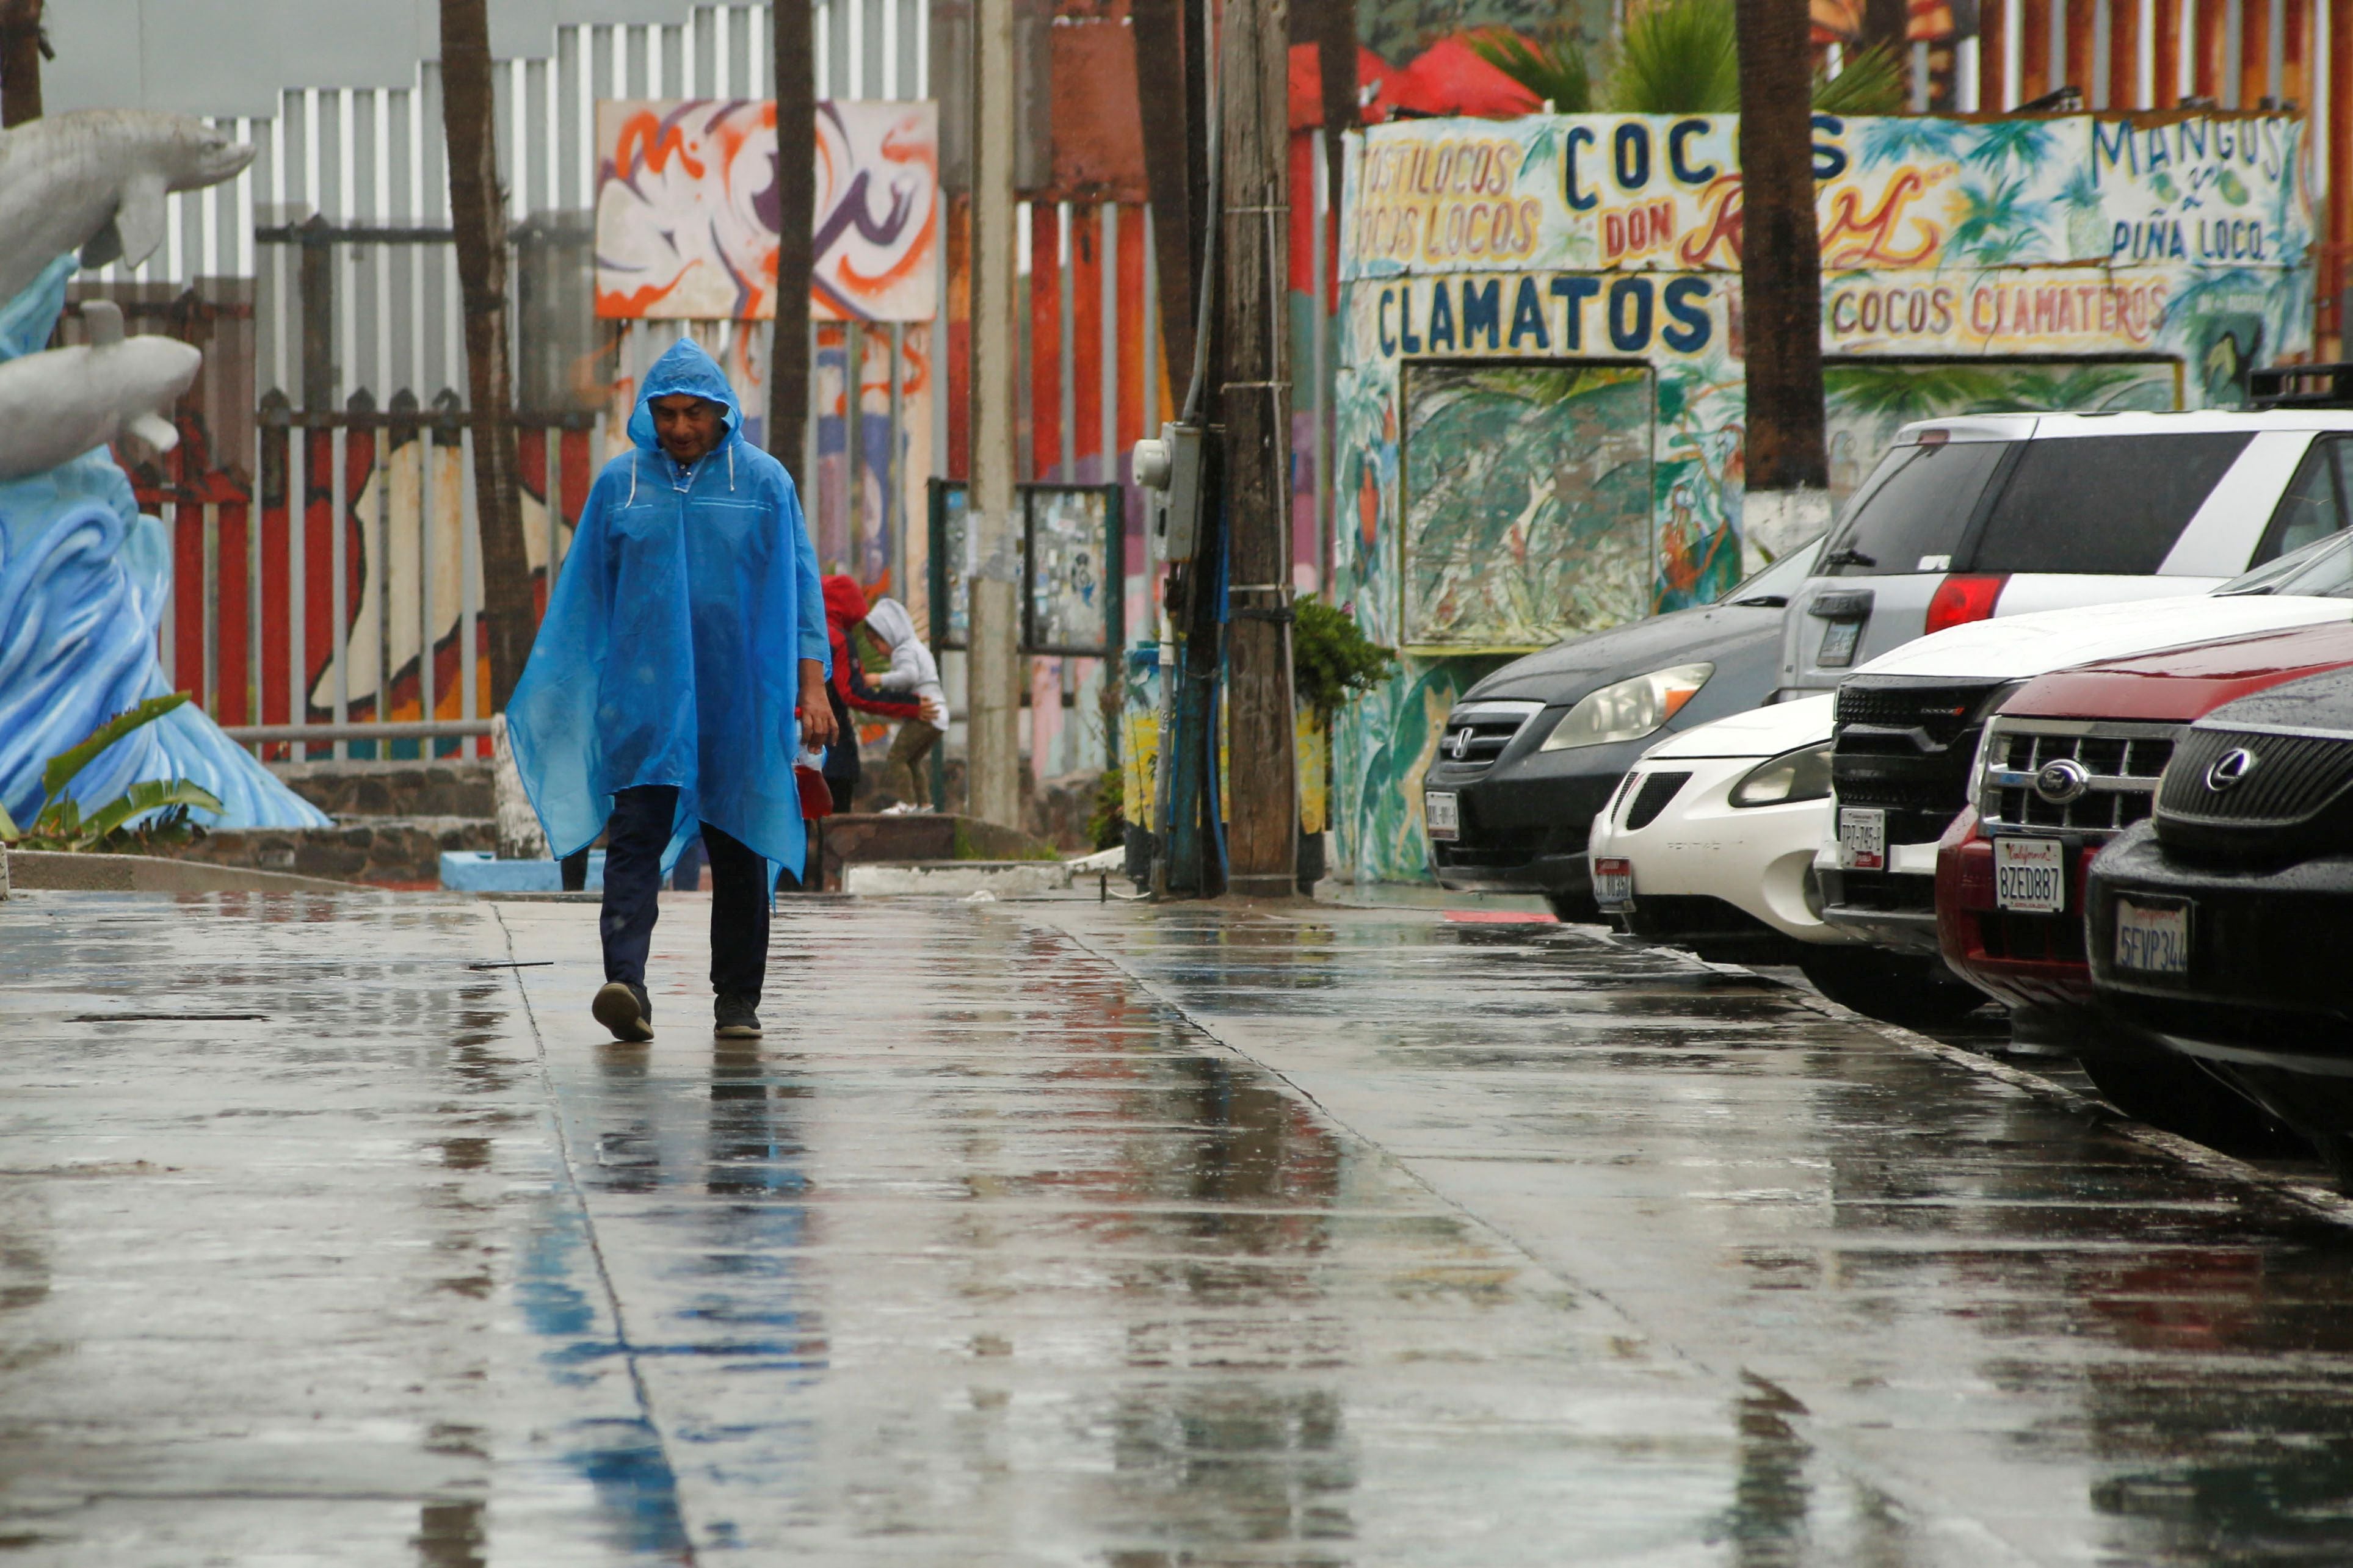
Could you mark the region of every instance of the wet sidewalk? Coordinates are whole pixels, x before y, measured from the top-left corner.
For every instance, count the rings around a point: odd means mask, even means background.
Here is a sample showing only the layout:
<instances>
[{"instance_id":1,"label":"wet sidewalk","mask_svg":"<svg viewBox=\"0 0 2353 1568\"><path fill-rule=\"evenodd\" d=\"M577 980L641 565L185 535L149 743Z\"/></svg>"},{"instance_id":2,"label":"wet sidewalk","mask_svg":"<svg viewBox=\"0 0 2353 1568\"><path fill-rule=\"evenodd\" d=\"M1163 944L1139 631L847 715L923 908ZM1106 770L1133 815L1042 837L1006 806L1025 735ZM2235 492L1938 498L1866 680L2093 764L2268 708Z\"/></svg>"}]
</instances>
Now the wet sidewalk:
<instances>
[{"instance_id":1,"label":"wet sidewalk","mask_svg":"<svg viewBox=\"0 0 2353 1568\"><path fill-rule=\"evenodd\" d=\"M2321 1563L2353 1557L2353 1232L1937 1054L1816 1010L1789 990L1551 928L1450 925L1428 911L815 900L783 907L761 1043L711 1039L700 903L670 903L657 940L656 1042L616 1046L585 1015L596 979L593 904L388 899L41 897L0 906L0 1548L28 1563L740 1562L1196 1564Z\"/></svg>"}]
</instances>

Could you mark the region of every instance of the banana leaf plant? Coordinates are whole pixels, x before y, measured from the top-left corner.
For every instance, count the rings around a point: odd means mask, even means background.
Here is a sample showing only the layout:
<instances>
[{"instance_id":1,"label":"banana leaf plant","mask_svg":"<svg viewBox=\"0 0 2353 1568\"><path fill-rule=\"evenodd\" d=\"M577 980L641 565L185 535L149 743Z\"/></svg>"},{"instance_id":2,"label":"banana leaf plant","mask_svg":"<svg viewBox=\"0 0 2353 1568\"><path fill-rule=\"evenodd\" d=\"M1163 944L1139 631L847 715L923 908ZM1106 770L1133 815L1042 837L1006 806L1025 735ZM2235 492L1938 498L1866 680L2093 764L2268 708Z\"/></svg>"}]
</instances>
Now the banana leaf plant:
<instances>
[{"instance_id":1,"label":"banana leaf plant","mask_svg":"<svg viewBox=\"0 0 2353 1568\"><path fill-rule=\"evenodd\" d=\"M76 745L48 760L42 777L45 804L29 826L21 829L0 805L0 841L28 850L100 851L141 849L158 844L182 841L200 831L189 819L190 809L222 810L221 801L203 787L186 779L141 780L115 799L85 815L80 803L62 794L66 786L114 742L190 700L188 692L177 692L149 699L112 718Z\"/></svg>"}]
</instances>

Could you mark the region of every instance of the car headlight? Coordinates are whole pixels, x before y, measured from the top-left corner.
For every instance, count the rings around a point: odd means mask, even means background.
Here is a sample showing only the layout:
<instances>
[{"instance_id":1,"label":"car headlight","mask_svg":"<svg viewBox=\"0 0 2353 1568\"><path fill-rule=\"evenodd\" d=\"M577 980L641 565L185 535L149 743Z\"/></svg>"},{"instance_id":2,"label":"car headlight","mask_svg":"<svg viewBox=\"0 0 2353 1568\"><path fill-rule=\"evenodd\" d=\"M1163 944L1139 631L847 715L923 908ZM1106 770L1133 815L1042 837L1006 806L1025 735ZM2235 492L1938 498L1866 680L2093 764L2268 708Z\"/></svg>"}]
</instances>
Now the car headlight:
<instances>
[{"instance_id":1,"label":"car headlight","mask_svg":"<svg viewBox=\"0 0 2353 1568\"><path fill-rule=\"evenodd\" d=\"M1714 664L1702 662L1670 668L1614 683L1588 694L1562 718L1539 749L1547 752L1634 740L1649 735L1669 721L1700 689L1713 674Z\"/></svg>"},{"instance_id":2,"label":"car headlight","mask_svg":"<svg viewBox=\"0 0 2353 1568\"><path fill-rule=\"evenodd\" d=\"M1768 758L1744 775L1729 793L1729 804L1736 807L1751 807L1825 799L1831 793L1832 744L1825 742Z\"/></svg>"}]
</instances>

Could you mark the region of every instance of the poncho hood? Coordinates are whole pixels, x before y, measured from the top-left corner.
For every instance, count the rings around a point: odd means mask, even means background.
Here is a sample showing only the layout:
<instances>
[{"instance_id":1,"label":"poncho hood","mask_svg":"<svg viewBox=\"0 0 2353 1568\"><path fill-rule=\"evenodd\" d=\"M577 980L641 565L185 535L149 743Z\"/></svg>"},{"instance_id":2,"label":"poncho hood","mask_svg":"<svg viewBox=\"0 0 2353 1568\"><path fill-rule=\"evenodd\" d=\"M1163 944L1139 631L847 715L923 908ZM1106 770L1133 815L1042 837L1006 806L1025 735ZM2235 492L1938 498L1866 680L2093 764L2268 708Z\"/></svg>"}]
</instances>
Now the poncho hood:
<instances>
[{"instance_id":1,"label":"poncho hood","mask_svg":"<svg viewBox=\"0 0 2353 1568\"><path fill-rule=\"evenodd\" d=\"M649 367L628 426L634 446L610 461L591 489L523 675L507 706L508 728L519 773L558 857L587 846L603 828L619 790L669 784L680 791L668 863L701 821L721 828L772 862L800 871L806 845L792 762L799 748L797 706L802 661L830 667L825 610L813 548L791 477L773 458L743 439L739 403L716 363L692 340L681 340ZM660 453L649 405L655 397L686 392L723 406L730 421L721 447L683 472Z\"/></svg>"},{"instance_id":2,"label":"poncho hood","mask_svg":"<svg viewBox=\"0 0 2353 1568\"><path fill-rule=\"evenodd\" d=\"M650 405L655 398L685 393L724 406L727 416L727 430L716 453L741 441L743 422L740 402L721 367L692 338L683 336L657 360L644 376L638 397L626 427L633 445L647 452L661 452Z\"/></svg>"}]
</instances>

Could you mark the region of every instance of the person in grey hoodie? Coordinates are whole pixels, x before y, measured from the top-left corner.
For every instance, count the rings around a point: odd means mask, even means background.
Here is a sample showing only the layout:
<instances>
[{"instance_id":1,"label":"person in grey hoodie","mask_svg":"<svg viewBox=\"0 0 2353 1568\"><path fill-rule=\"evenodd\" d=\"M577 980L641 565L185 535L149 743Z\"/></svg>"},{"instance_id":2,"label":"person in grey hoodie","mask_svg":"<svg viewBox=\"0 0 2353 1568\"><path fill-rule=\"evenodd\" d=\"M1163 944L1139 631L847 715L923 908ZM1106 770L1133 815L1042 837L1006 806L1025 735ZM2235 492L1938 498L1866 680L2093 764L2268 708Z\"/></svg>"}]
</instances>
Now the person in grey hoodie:
<instances>
[{"instance_id":1,"label":"person in grey hoodie","mask_svg":"<svg viewBox=\"0 0 2353 1568\"><path fill-rule=\"evenodd\" d=\"M921 765L944 735L949 719L944 687L933 652L917 637L910 612L895 599L884 596L871 602L864 625L890 651L892 669L875 678L874 686L885 691L909 693L921 704L923 716L903 721L884 765L883 786L919 810L930 806L928 770Z\"/></svg>"}]
</instances>

